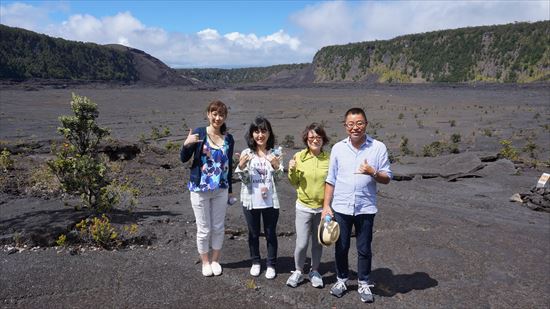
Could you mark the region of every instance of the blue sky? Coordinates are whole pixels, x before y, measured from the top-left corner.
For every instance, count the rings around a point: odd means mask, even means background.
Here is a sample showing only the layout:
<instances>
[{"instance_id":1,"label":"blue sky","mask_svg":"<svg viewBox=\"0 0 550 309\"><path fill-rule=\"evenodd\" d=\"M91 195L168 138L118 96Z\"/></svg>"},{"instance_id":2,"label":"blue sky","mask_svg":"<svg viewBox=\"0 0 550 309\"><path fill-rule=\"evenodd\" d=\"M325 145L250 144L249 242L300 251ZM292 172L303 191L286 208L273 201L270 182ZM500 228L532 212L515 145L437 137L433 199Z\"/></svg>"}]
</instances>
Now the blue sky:
<instances>
[{"instance_id":1,"label":"blue sky","mask_svg":"<svg viewBox=\"0 0 550 309\"><path fill-rule=\"evenodd\" d=\"M460 27L510 23L517 21L550 20L550 0L518 1L136 1L1 1L0 8L0 23L67 39L105 44L116 43L144 50L172 67L230 67L261 66L286 63L311 62L315 52L323 46L380 39L389 39L399 35Z\"/></svg>"}]
</instances>

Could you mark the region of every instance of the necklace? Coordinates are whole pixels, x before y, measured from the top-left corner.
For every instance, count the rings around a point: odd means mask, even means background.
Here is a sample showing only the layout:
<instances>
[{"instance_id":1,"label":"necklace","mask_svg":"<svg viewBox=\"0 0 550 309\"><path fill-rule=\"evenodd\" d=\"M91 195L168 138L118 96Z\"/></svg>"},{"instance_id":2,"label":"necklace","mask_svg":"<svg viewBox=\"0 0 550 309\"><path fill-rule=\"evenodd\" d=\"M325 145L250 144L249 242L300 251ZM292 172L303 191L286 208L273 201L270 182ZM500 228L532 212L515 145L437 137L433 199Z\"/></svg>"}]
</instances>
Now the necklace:
<instances>
[{"instance_id":1,"label":"necklace","mask_svg":"<svg viewBox=\"0 0 550 309\"><path fill-rule=\"evenodd\" d=\"M214 145L218 148L222 148L222 146L218 143L220 142L216 143L216 142L210 134L209 132L208 134L209 129L208 131L209 128L207 127L206 131L209 141L211 141L213 145ZM220 141L221 139L221 143L223 146L224 139L223 135L217 135L216 132L212 132L212 135L215 136L219 136ZM215 131L211 128L210 127L211 131Z\"/></svg>"},{"instance_id":2,"label":"necklace","mask_svg":"<svg viewBox=\"0 0 550 309\"><path fill-rule=\"evenodd\" d=\"M210 135L210 134L207 133L208 138L211 143L212 141L212 145L213 143L217 148L221 148L223 147L218 144L218 142L217 144L214 140ZM222 144L223 146L223 143Z\"/></svg>"}]
</instances>

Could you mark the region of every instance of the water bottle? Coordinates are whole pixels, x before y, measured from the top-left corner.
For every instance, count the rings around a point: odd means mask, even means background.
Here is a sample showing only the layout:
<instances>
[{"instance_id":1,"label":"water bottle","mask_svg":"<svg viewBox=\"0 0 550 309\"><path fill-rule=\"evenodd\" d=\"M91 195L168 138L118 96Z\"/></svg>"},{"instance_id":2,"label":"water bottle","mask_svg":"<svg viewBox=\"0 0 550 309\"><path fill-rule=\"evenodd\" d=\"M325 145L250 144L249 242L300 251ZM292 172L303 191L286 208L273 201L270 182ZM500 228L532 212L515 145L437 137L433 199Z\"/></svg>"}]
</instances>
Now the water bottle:
<instances>
[{"instance_id":1,"label":"water bottle","mask_svg":"<svg viewBox=\"0 0 550 309\"><path fill-rule=\"evenodd\" d=\"M272 150L272 154L277 157L281 160L282 154L282 148L283 147L279 146L277 147Z\"/></svg>"},{"instance_id":2,"label":"water bottle","mask_svg":"<svg viewBox=\"0 0 550 309\"><path fill-rule=\"evenodd\" d=\"M235 197L229 197L227 203L228 205L232 205L236 203L237 202L237 198Z\"/></svg>"}]
</instances>

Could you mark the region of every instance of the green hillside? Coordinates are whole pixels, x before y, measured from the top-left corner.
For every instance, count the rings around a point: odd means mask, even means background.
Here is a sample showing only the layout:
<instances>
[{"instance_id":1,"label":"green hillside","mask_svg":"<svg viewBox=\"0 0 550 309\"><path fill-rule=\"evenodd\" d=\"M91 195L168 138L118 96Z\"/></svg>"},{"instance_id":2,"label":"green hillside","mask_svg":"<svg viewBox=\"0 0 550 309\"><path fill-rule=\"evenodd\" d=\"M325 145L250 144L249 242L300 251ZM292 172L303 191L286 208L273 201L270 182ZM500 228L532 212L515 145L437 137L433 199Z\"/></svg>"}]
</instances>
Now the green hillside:
<instances>
[{"instance_id":1,"label":"green hillside","mask_svg":"<svg viewBox=\"0 0 550 309\"><path fill-rule=\"evenodd\" d=\"M495 26L472 27L401 36L391 40L355 43L337 46L327 46L318 51L313 60L315 82L350 81L359 81L374 78L379 82L473 82L477 81L492 82L529 82L550 80L550 21L532 23L519 23Z\"/></svg>"},{"instance_id":2,"label":"green hillside","mask_svg":"<svg viewBox=\"0 0 550 309\"><path fill-rule=\"evenodd\" d=\"M238 68L234 69L219 69L215 68L193 69L176 69L177 72L187 77L196 79L200 81L215 84L231 84L250 83L263 81L283 71L288 71L292 72L303 69L311 64L285 64L283 65L277 65L265 67Z\"/></svg>"},{"instance_id":3,"label":"green hillside","mask_svg":"<svg viewBox=\"0 0 550 309\"><path fill-rule=\"evenodd\" d=\"M5 79L53 78L58 79L120 81L137 81L138 73L134 67L132 54L128 52L123 52L110 48L91 43L84 43L55 38L22 29L0 25L0 78Z\"/></svg>"}]
</instances>

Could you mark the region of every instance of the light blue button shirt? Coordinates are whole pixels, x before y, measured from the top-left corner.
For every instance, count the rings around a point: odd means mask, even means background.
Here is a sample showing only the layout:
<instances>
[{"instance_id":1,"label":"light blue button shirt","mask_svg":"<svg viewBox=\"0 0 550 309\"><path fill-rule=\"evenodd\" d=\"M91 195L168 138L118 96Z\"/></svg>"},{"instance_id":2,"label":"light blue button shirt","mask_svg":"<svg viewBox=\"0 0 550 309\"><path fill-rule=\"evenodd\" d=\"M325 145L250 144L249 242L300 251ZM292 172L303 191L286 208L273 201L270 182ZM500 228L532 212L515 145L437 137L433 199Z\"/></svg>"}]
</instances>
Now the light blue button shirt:
<instances>
[{"instance_id":1,"label":"light blue button shirt","mask_svg":"<svg viewBox=\"0 0 550 309\"><path fill-rule=\"evenodd\" d=\"M363 174L356 174L360 166L365 160L378 172L385 172L391 179L392 175L386 146L381 142L367 135L365 142L357 150L352 144L349 137L335 144L332 148L330 158L329 169L326 182L334 186L334 193L331 206L336 212L348 215L373 214L377 213L376 200L376 195L377 189L376 182L371 176Z\"/></svg>"}]
</instances>

